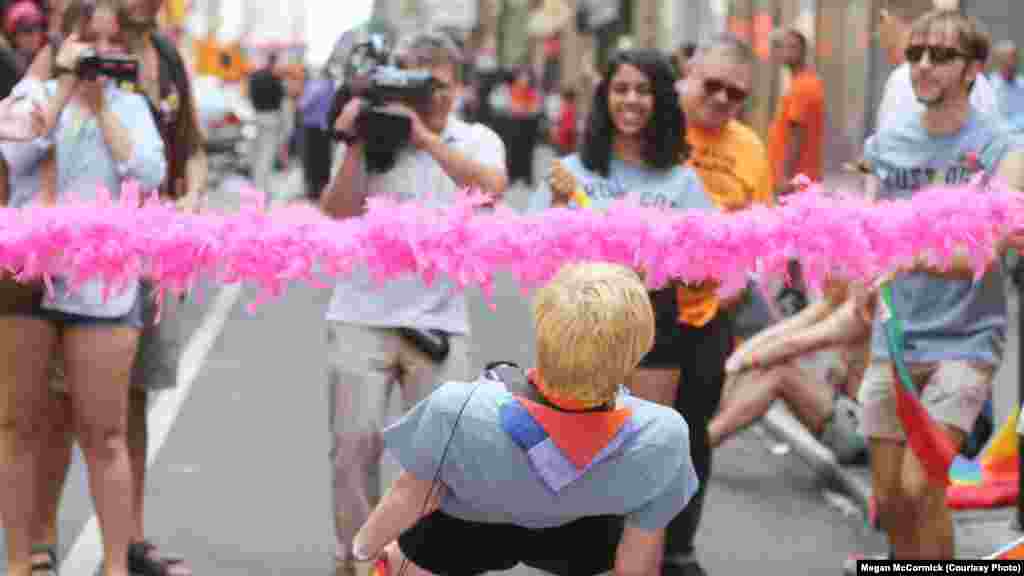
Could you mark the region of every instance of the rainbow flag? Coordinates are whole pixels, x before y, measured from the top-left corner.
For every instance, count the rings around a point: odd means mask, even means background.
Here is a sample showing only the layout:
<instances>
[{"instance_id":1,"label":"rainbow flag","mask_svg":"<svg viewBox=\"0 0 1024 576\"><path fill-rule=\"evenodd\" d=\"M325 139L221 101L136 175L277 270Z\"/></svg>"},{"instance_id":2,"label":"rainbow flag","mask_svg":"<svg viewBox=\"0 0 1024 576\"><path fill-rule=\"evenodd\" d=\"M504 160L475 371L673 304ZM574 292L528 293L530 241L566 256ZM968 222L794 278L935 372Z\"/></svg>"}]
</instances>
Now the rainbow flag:
<instances>
[{"instance_id":1,"label":"rainbow flag","mask_svg":"<svg viewBox=\"0 0 1024 576\"><path fill-rule=\"evenodd\" d=\"M947 487L946 498L947 505L952 509L977 509L1011 505L1016 502L1019 491L1018 438L1016 431L1020 411L1019 407L1013 411L977 458L971 460L958 455L949 470L950 483Z\"/></svg>"},{"instance_id":2,"label":"rainbow flag","mask_svg":"<svg viewBox=\"0 0 1024 576\"><path fill-rule=\"evenodd\" d=\"M1014 503L1018 494L1017 420L1020 409L1015 410L977 458L968 459L960 455L950 439L930 417L918 398L910 373L904 361L905 342L902 324L894 308L890 286L886 283L880 287L880 301L884 330L895 376L893 383L897 404L897 411L911 449L922 463L931 482L938 486L945 486L947 506L956 509L987 508Z\"/></svg>"},{"instance_id":3,"label":"rainbow flag","mask_svg":"<svg viewBox=\"0 0 1024 576\"><path fill-rule=\"evenodd\" d=\"M923 466L931 482L938 486L947 486L950 481L950 469L957 455L957 451L952 442L946 435L932 420L918 398L909 370L904 362L905 342L902 324L894 309L890 284L885 282L880 289L880 301L884 331L894 372L893 384L897 405L897 413L901 420L908 444Z\"/></svg>"}]
</instances>

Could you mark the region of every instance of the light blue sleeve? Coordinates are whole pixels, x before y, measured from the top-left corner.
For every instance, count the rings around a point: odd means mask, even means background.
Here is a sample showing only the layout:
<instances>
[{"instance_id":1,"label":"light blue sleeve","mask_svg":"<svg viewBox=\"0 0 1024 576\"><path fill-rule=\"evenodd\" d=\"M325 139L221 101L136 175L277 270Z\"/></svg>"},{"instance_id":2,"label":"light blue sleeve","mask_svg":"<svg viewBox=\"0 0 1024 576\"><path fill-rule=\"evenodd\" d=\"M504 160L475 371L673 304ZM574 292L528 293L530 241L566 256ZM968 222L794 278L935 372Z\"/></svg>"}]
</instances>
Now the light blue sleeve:
<instances>
[{"instance_id":1,"label":"light blue sleeve","mask_svg":"<svg viewBox=\"0 0 1024 576\"><path fill-rule=\"evenodd\" d=\"M467 383L451 382L443 385L417 404L397 422L385 429L382 434L386 450L393 455L404 470L411 473L420 480L432 480L437 476L445 450L452 438L456 417L467 397L469 390ZM444 484L444 475L440 479Z\"/></svg>"},{"instance_id":2,"label":"light blue sleeve","mask_svg":"<svg viewBox=\"0 0 1024 576\"><path fill-rule=\"evenodd\" d=\"M690 446L686 422L680 417L657 449L651 449L649 458L650 464L646 468L646 474L657 474L656 478L661 480L662 489L654 497L639 508L626 514L626 523L642 530L655 531L665 528L690 502L697 491L699 483L690 454Z\"/></svg>"},{"instance_id":3,"label":"light blue sleeve","mask_svg":"<svg viewBox=\"0 0 1024 576\"><path fill-rule=\"evenodd\" d=\"M673 187L680 190L680 194L676 197L671 206L675 209L696 209L708 211L718 211L718 209L708 196L700 179L694 170L688 167L677 167L673 169L676 174L673 178Z\"/></svg>"},{"instance_id":4,"label":"light blue sleeve","mask_svg":"<svg viewBox=\"0 0 1024 576\"><path fill-rule=\"evenodd\" d=\"M549 186L545 175L540 180L536 188L531 194L528 202L527 213L536 213L542 211L551 207L552 203L552 192Z\"/></svg>"},{"instance_id":5,"label":"light blue sleeve","mask_svg":"<svg viewBox=\"0 0 1024 576\"><path fill-rule=\"evenodd\" d=\"M132 157L118 166L122 178L136 179L144 189L151 190L158 188L166 177L167 165L162 137L159 133L148 105L142 96L135 94L122 92L112 105L123 125L130 133L133 145Z\"/></svg>"},{"instance_id":6,"label":"light blue sleeve","mask_svg":"<svg viewBox=\"0 0 1024 576\"><path fill-rule=\"evenodd\" d=\"M979 160L987 173L993 173L998 170L999 165L1009 150L1014 147L1014 141L1019 139L1007 131L1003 131L1006 127L1000 127L1000 131L993 137L981 151Z\"/></svg>"}]
</instances>

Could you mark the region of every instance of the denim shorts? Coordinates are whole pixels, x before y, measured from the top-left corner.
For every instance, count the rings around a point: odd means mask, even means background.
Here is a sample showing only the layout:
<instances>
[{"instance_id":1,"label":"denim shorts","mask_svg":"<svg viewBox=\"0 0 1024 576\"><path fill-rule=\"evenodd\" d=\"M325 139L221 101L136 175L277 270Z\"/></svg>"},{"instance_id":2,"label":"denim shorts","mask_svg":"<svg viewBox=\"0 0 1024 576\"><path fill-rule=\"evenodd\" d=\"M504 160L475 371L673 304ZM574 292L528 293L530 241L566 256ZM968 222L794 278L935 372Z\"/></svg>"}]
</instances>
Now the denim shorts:
<instances>
[{"instance_id":1,"label":"denim shorts","mask_svg":"<svg viewBox=\"0 0 1024 576\"><path fill-rule=\"evenodd\" d=\"M142 299L144 294L140 290L131 309L125 315L114 317L97 317L44 308L41 301L35 303L31 316L41 318L53 322L62 328L71 327L106 326L125 326L142 329L144 325Z\"/></svg>"}]
</instances>

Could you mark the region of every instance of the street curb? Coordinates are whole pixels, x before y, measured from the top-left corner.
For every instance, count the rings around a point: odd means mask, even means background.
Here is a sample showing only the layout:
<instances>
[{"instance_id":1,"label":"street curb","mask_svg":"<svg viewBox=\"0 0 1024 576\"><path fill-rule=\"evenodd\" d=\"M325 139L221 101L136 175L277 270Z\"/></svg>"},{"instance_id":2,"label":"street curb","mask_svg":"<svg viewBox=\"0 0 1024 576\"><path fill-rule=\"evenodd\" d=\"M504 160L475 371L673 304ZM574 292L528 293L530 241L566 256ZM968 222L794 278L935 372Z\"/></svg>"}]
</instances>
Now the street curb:
<instances>
[{"instance_id":1,"label":"street curb","mask_svg":"<svg viewBox=\"0 0 1024 576\"><path fill-rule=\"evenodd\" d=\"M852 469L840 465L831 451L822 444L793 417L776 403L765 415L761 422L769 430L789 443L798 456L802 459L819 475L836 488L836 490L850 497L863 513L866 519L869 515L870 499L872 490L870 480L858 474Z\"/></svg>"}]
</instances>

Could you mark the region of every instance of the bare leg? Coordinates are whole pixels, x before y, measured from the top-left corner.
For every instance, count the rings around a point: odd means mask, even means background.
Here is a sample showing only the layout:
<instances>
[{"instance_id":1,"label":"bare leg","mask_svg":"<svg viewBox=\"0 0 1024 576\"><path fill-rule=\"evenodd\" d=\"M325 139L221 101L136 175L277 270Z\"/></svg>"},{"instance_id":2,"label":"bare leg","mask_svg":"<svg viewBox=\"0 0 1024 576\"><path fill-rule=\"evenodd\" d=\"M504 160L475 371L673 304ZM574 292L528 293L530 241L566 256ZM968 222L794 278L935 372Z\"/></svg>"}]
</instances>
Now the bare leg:
<instances>
[{"instance_id":1,"label":"bare leg","mask_svg":"<svg viewBox=\"0 0 1024 576\"><path fill-rule=\"evenodd\" d=\"M904 454L902 488L904 497L913 511L912 515L916 521L912 525L913 530L907 539L913 542L913 547L908 544L906 552L911 555L899 558L937 560L954 558L954 530L951 512L946 505L945 499L946 493L945 487L935 486L930 482L921 464L909 448ZM965 433L950 426L940 425L958 448L964 444Z\"/></svg>"},{"instance_id":2,"label":"bare leg","mask_svg":"<svg viewBox=\"0 0 1024 576\"><path fill-rule=\"evenodd\" d=\"M44 451L41 456L40 488L37 492L37 517L33 531L33 543L55 545L58 541L58 512L66 476L70 465L73 439L71 401L66 393L51 391L47 400L49 406L47 410L50 420L45 428Z\"/></svg>"},{"instance_id":3,"label":"bare leg","mask_svg":"<svg viewBox=\"0 0 1024 576\"><path fill-rule=\"evenodd\" d=\"M29 576L31 568L31 556L33 524L39 516L36 509L41 478L40 456L46 449L43 429L48 418L48 381L50 362L57 338L55 328L46 321L26 317L0 316L0 360L6 368L0 376L3 395L0 399L0 441L3 445L0 449L0 482L5 488L0 491L0 509L4 519L7 550L7 575L12 576Z\"/></svg>"},{"instance_id":4,"label":"bare leg","mask_svg":"<svg viewBox=\"0 0 1024 576\"><path fill-rule=\"evenodd\" d=\"M903 441L888 439L870 438L869 444L870 456L869 460L872 471L872 486L880 524L887 534L894 559L913 559L916 555L916 540L915 535L917 518L913 515L913 509L903 493L901 477L905 458L909 451Z\"/></svg>"},{"instance_id":5,"label":"bare leg","mask_svg":"<svg viewBox=\"0 0 1024 576\"><path fill-rule=\"evenodd\" d=\"M144 511L145 482L147 455L148 432L146 418L147 391L143 389L132 387L129 392L127 424L127 444L132 473L133 503L134 511L132 541L138 542L145 538Z\"/></svg>"},{"instance_id":6,"label":"bare leg","mask_svg":"<svg viewBox=\"0 0 1024 576\"><path fill-rule=\"evenodd\" d=\"M132 534L133 519L132 478L126 436L130 374L140 332L132 327L92 325L66 328L63 345L69 390L72 398L76 430L88 465L91 490L104 542L104 576L128 576L127 553Z\"/></svg>"},{"instance_id":7,"label":"bare leg","mask_svg":"<svg viewBox=\"0 0 1024 576\"><path fill-rule=\"evenodd\" d=\"M667 406L674 407L679 381L679 369L663 368L650 369L646 368L638 368L632 375L627 383L629 390L635 395L646 400Z\"/></svg>"},{"instance_id":8,"label":"bare leg","mask_svg":"<svg viewBox=\"0 0 1024 576\"><path fill-rule=\"evenodd\" d=\"M811 375L791 363L786 363L771 369L751 372L742 375L726 389L719 412L712 420L708 428L710 446L716 447L734 434L764 416L775 400L781 398L801 423L816 436L820 435L825 424L832 411L833 392L826 385L816 382Z\"/></svg>"}]
</instances>

